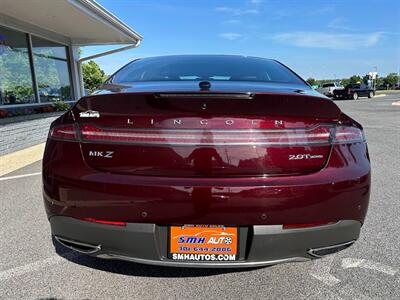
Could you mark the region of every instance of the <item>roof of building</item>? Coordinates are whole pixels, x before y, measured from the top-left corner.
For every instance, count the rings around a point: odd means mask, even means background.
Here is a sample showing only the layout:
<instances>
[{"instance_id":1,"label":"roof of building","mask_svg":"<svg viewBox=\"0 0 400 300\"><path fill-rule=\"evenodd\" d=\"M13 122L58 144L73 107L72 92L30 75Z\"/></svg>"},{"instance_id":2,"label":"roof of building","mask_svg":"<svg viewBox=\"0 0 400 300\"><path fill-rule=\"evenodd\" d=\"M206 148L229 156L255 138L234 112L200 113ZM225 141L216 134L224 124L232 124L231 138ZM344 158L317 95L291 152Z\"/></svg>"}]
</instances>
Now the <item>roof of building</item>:
<instances>
[{"instance_id":1,"label":"roof of building","mask_svg":"<svg viewBox=\"0 0 400 300\"><path fill-rule=\"evenodd\" d=\"M12 25L12 23L19 24L23 23L37 29L36 31L49 32L62 37L73 45L81 45L124 44L135 44L142 40L142 36L120 20L117 17L93 0L34 0L28 1L0 0L0 24Z\"/></svg>"}]
</instances>

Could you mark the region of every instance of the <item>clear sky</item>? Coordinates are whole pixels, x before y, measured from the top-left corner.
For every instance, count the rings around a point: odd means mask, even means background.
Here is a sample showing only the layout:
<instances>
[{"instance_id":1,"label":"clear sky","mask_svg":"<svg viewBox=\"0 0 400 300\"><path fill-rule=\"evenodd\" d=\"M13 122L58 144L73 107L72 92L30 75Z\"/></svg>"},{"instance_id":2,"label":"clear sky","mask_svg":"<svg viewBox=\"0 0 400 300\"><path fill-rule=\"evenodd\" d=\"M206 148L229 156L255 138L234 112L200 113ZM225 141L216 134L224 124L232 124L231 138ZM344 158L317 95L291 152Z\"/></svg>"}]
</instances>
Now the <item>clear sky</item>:
<instances>
[{"instance_id":1,"label":"clear sky","mask_svg":"<svg viewBox=\"0 0 400 300\"><path fill-rule=\"evenodd\" d=\"M144 39L139 48L97 59L96 61L109 75L134 58L142 57L175 54L235 54L257 56L277 59L292 68L304 78L313 77L321 79L349 77L354 74L363 75L376 68L380 74L385 75L390 72L400 72L400 0L338 0L326 1L288 0L284 1L272 0L166 0L162 1L144 0L98 0L98 2L142 35ZM111 49L104 47L87 47L83 49L83 56Z\"/></svg>"}]
</instances>

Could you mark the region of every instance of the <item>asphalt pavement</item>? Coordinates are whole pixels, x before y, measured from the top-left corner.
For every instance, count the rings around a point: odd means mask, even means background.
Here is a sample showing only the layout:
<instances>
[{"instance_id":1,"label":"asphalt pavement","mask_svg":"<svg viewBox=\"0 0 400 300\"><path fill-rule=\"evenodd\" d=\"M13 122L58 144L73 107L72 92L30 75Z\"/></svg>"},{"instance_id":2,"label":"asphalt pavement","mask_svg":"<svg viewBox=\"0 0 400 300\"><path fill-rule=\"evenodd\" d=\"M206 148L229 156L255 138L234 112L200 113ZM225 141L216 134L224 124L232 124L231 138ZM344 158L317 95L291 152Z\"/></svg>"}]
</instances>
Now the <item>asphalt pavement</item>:
<instances>
[{"instance_id":1,"label":"asphalt pavement","mask_svg":"<svg viewBox=\"0 0 400 300\"><path fill-rule=\"evenodd\" d=\"M319 260L302 263L292 263L254 269L193 269L158 267L118 261L108 261L75 254L62 247L56 254L50 236L50 230L43 206L41 192L40 161L0 177L0 299L154 299L218 298L275 299L400 299L400 162L400 106L395 106L391 103L400 100L400 93L391 93L386 96L373 99L362 98L356 101L336 101L342 110L364 125L372 162L372 189L369 211L359 239L352 247L339 253Z\"/></svg>"}]
</instances>

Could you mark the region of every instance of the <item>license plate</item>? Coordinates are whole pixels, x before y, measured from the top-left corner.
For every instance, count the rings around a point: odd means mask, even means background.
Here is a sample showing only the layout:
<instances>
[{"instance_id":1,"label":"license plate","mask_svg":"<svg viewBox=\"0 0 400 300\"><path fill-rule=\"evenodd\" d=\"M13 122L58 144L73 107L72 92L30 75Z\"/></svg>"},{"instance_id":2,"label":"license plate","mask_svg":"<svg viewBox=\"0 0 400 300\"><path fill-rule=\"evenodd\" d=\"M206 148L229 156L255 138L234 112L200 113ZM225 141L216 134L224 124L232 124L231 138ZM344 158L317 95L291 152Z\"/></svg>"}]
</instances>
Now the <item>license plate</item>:
<instances>
[{"instance_id":1,"label":"license plate","mask_svg":"<svg viewBox=\"0 0 400 300\"><path fill-rule=\"evenodd\" d=\"M191 261L230 261L237 260L238 256L238 229L234 227L228 227L213 225L185 225L183 226L171 226L169 234L169 258L174 260Z\"/></svg>"}]
</instances>

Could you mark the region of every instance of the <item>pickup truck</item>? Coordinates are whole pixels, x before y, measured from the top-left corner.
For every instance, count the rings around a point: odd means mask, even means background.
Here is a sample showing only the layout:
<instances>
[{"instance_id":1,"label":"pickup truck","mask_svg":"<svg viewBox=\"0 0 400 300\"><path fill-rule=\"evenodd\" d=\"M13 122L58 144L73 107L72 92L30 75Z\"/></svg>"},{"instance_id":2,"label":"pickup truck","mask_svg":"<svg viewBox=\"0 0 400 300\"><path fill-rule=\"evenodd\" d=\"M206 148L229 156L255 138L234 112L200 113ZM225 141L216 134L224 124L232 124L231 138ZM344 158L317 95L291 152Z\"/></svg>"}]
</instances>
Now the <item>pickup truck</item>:
<instances>
[{"instance_id":1,"label":"pickup truck","mask_svg":"<svg viewBox=\"0 0 400 300\"><path fill-rule=\"evenodd\" d=\"M349 84L343 89L339 90L335 90L333 93L333 99L351 99L356 100L360 97L364 97L373 98L375 94L375 90L372 88L366 85L358 84Z\"/></svg>"},{"instance_id":2,"label":"pickup truck","mask_svg":"<svg viewBox=\"0 0 400 300\"><path fill-rule=\"evenodd\" d=\"M316 89L318 92L326 96L333 96L333 94L334 90L341 89L343 89L343 86L338 83L334 82L332 83L326 83L324 84L320 87Z\"/></svg>"}]
</instances>

